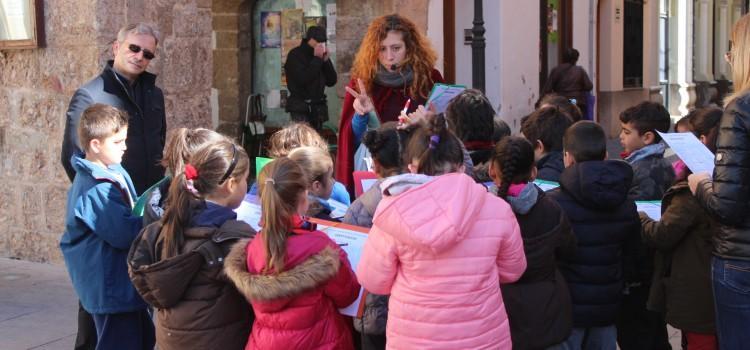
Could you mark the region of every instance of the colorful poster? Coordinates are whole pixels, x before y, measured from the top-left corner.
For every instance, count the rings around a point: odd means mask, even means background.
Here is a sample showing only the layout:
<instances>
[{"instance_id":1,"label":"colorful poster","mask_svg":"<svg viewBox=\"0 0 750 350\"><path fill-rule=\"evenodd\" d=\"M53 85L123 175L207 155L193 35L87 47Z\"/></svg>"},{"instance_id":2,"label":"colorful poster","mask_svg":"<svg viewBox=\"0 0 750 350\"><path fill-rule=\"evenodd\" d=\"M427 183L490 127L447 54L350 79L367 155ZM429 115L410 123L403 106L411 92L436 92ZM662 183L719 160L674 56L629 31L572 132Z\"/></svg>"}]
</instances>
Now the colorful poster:
<instances>
[{"instance_id":1,"label":"colorful poster","mask_svg":"<svg viewBox=\"0 0 750 350\"><path fill-rule=\"evenodd\" d=\"M277 11L261 11L261 29L260 34L261 48L281 48L281 12Z\"/></svg>"},{"instance_id":2,"label":"colorful poster","mask_svg":"<svg viewBox=\"0 0 750 350\"><path fill-rule=\"evenodd\" d=\"M282 11L281 16L282 37L281 50L281 84L286 86L286 76L283 68L288 52L295 47L299 46L304 34L304 14L303 9L287 9Z\"/></svg>"},{"instance_id":3,"label":"colorful poster","mask_svg":"<svg viewBox=\"0 0 750 350\"><path fill-rule=\"evenodd\" d=\"M323 28L326 29L326 17L304 17L305 29L305 34L307 30L308 29L313 26L318 26Z\"/></svg>"}]
</instances>

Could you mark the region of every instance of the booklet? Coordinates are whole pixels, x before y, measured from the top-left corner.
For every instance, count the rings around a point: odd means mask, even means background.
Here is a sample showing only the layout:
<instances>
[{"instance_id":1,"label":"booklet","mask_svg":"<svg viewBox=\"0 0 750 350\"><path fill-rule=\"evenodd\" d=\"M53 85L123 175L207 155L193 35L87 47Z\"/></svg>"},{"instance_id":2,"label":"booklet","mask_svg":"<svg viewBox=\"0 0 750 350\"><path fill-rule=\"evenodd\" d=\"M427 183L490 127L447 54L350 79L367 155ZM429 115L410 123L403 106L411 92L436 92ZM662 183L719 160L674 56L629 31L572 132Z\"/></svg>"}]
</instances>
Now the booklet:
<instances>
[{"instance_id":1,"label":"booklet","mask_svg":"<svg viewBox=\"0 0 750 350\"><path fill-rule=\"evenodd\" d=\"M352 269L356 272L363 248L368 236L368 229L361 227L336 222L317 219L314 218L309 221L316 223L319 230L325 233L345 251ZM363 287L361 288L357 299L350 305L344 308L338 309L342 314L354 317L361 317L364 310L365 299L366 293Z\"/></svg>"},{"instance_id":2,"label":"booklet","mask_svg":"<svg viewBox=\"0 0 750 350\"><path fill-rule=\"evenodd\" d=\"M559 183L551 181L537 179L533 181L539 188L546 192L554 189L560 187Z\"/></svg>"},{"instance_id":3,"label":"booklet","mask_svg":"<svg viewBox=\"0 0 750 350\"><path fill-rule=\"evenodd\" d=\"M426 109L431 102L435 109L438 113L442 113L446 110L449 103L452 99L466 89L466 87L462 85L452 85L446 84L438 83L434 84L433 88L430 93L428 100L425 105Z\"/></svg>"},{"instance_id":4,"label":"booklet","mask_svg":"<svg viewBox=\"0 0 750 350\"><path fill-rule=\"evenodd\" d=\"M652 220L659 221L661 217L661 201L635 201L638 212L645 212Z\"/></svg>"},{"instance_id":5,"label":"booklet","mask_svg":"<svg viewBox=\"0 0 750 350\"><path fill-rule=\"evenodd\" d=\"M657 131L658 133L667 144L694 174L706 172L712 175L714 167L714 155L693 133L662 133Z\"/></svg>"}]
</instances>

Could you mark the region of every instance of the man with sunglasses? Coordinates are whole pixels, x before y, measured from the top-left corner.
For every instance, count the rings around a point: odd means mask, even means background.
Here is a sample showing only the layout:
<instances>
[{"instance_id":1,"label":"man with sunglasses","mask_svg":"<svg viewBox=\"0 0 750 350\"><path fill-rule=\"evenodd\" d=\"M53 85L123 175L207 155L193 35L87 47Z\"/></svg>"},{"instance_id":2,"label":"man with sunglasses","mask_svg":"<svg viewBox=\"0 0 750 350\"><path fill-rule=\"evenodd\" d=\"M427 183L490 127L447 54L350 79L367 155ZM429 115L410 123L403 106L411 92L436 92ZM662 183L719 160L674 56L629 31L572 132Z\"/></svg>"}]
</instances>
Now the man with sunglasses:
<instances>
[{"instance_id":1,"label":"man with sunglasses","mask_svg":"<svg viewBox=\"0 0 750 350\"><path fill-rule=\"evenodd\" d=\"M107 62L102 72L77 90L71 100L66 115L66 124L61 154L61 162L71 182L76 174L71 163L71 158L74 153L82 153L78 140L77 129L81 114L86 108L95 103L101 103L113 106L128 113L129 121L126 143L126 150L121 163L132 178L136 190L139 195L164 176L164 169L160 164L166 133L166 123L163 92L155 84L156 76L145 71L154 57L159 36L155 29L145 23L135 23L122 28L112 46L114 59ZM75 349L95 349L97 342L96 328L90 314L80 306L79 302L78 327Z\"/></svg>"}]
</instances>

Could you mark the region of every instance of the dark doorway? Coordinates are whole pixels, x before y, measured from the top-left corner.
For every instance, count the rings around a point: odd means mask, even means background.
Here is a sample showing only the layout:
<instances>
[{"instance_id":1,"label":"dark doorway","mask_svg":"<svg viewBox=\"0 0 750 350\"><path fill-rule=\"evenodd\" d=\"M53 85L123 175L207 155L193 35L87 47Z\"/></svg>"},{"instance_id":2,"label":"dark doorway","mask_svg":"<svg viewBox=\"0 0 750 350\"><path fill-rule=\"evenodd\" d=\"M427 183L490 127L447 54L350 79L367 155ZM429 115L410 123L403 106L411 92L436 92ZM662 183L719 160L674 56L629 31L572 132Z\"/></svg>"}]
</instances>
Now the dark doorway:
<instances>
[{"instance_id":1,"label":"dark doorway","mask_svg":"<svg viewBox=\"0 0 750 350\"><path fill-rule=\"evenodd\" d=\"M626 0L624 4L624 19L623 82L624 88L643 87L643 0Z\"/></svg>"},{"instance_id":2,"label":"dark doorway","mask_svg":"<svg viewBox=\"0 0 750 350\"><path fill-rule=\"evenodd\" d=\"M540 83L539 87L541 92L545 84L550 71L562 61L562 54L568 48L572 47L572 29L573 25L572 14L572 0L540 0L540 66L539 79Z\"/></svg>"}]
</instances>

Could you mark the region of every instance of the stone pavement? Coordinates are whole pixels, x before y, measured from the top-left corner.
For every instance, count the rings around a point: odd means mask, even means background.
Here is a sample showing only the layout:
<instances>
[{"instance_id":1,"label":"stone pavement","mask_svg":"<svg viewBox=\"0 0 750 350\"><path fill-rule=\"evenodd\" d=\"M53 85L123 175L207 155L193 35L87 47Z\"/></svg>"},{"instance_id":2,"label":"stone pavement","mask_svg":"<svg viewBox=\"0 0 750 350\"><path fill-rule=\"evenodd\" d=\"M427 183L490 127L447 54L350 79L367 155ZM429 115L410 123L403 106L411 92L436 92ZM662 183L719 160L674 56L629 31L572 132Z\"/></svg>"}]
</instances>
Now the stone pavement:
<instances>
[{"instance_id":1,"label":"stone pavement","mask_svg":"<svg viewBox=\"0 0 750 350\"><path fill-rule=\"evenodd\" d=\"M33 349L38 350L68 350L73 349L77 327L77 299L64 266L44 264L4 258L0 258L0 349L7 350Z\"/></svg>"}]
</instances>

